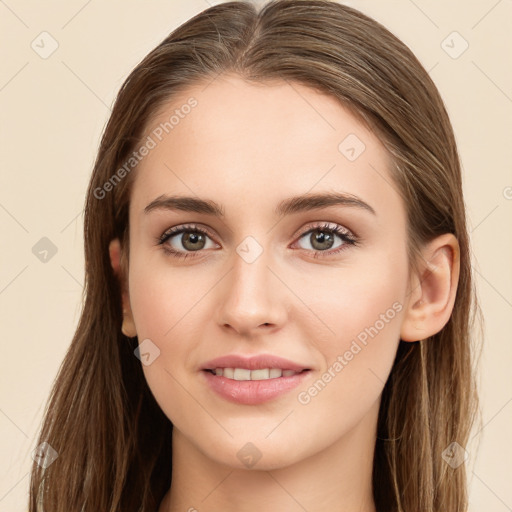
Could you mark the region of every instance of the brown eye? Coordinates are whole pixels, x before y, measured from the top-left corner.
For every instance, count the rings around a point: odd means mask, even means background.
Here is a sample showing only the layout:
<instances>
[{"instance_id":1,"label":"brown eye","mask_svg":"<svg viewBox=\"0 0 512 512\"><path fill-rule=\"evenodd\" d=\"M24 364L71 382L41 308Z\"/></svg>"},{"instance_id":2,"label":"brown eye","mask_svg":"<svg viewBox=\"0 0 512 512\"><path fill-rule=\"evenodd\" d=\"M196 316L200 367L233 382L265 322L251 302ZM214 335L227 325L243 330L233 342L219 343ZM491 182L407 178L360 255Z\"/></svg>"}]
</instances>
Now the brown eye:
<instances>
[{"instance_id":1,"label":"brown eye","mask_svg":"<svg viewBox=\"0 0 512 512\"><path fill-rule=\"evenodd\" d=\"M188 232L184 232L186 233L182 233L181 242L182 245L185 249L193 251L199 250L204 248L206 240L204 235L200 233Z\"/></svg>"},{"instance_id":2,"label":"brown eye","mask_svg":"<svg viewBox=\"0 0 512 512\"><path fill-rule=\"evenodd\" d=\"M320 250L326 250L330 249L334 245L335 235L331 233L324 230L315 230L311 232L308 240L313 249Z\"/></svg>"},{"instance_id":3,"label":"brown eye","mask_svg":"<svg viewBox=\"0 0 512 512\"><path fill-rule=\"evenodd\" d=\"M335 254L347 248L352 245L356 245L356 238L348 231L335 224L325 224L320 226L316 226L302 234L299 240L305 239L307 243L301 247L302 249L309 250L319 253L326 252L330 255ZM336 239L340 239L337 244ZM333 252L329 250L334 249Z\"/></svg>"},{"instance_id":4,"label":"brown eye","mask_svg":"<svg viewBox=\"0 0 512 512\"><path fill-rule=\"evenodd\" d=\"M211 239L207 232L198 227L190 226L183 226L181 227L175 227L168 230L159 238L159 244L163 245L165 250L177 256L182 256L186 257L190 253L197 252L203 249L211 248L216 246ZM209 242L211 245L207 246Z\"/></svg>"}]
</instances>

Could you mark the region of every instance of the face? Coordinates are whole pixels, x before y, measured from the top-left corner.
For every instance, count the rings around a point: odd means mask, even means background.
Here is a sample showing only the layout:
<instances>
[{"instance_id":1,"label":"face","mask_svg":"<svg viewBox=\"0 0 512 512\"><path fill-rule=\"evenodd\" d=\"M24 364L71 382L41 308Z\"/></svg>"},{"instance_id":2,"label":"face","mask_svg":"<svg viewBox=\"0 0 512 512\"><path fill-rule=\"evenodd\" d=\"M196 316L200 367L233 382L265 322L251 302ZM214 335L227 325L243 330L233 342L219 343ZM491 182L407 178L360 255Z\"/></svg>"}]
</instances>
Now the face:
<instances>
[{"instance_id":1,"label":"face","mask_svg":"<svg viewBox=\"0 0 512 512\"><path fill-rule=\"evenodd\" d=\"M380 396L392 366L400 338L400 328L408 291L405 209L390 176L390 160L380 141L333 98L297 84L252 85L233 75L224 75L208 85L195 85L168 104L151 122L147 133L155 143L135 172L130 205L129 300L141 352L146 353L143 370L151 391L177 432L207 458L231 466L244 467L243 453L262 457L257 467L267 469L285 466L319 453L341 440L366 418L376 419ZM219 216L186 200L177 208L166 197L192 197L219 206ZM344 202L311 201L311 195L328 195L347 198ZM242 359L210 363L213 359L231 355ZM295 364L293 372L269 372L265 368L290 369ZM240 368L214 375L214 368ZM306 196L306 200L288 202L296 196Z\"/></svg>"}]
</instances>

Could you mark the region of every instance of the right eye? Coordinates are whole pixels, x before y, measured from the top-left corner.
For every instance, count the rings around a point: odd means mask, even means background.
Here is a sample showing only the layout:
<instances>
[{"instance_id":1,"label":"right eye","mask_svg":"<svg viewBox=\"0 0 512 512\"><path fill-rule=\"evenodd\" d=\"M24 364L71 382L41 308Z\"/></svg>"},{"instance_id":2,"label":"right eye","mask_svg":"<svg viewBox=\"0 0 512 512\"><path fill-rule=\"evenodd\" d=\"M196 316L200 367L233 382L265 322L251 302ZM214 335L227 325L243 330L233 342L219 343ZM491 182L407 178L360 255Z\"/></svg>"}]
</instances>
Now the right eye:
<instances>
[{"instance_id":1,"label":"right eye","mask_svg":"<svg viewBox=\"0 0 512 512\"><path fill-rule=\"evenodd\" d=\"M196 252L212 247L206 247L208 240L211 240L208 232L200 227L193 225L186 225L173 227L165 231L158 239L158 244L163 246L164 250L172 256L181 257L188 257L190 253Z\"/></svg>"}]
</instances>

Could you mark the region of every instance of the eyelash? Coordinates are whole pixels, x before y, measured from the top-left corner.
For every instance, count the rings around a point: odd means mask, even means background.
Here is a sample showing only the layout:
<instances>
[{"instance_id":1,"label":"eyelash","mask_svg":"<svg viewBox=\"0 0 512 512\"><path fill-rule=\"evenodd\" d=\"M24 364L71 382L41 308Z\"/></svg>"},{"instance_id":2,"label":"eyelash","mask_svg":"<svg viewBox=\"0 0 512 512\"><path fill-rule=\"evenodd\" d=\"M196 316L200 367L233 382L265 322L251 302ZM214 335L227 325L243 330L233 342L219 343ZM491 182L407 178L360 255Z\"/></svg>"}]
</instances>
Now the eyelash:
<instances>
[{"instance_id":1,"label":"eyelash","mask_svg":"<svg viewBox=\"0 0 512 512\"><path fill-rule=\"evenodd\" d=\"M330 251L314 251L313 258L319 258L328 257L336 255L352 246L357 246L359 243L359 239L343 229L338 225L334 224L325 223L313 226L299 236L298 240L310 233L316 231L324 231L329 233L338 235L344 243L334 250ZM165 242L173 236L184 233L199 233L212 238L211 234L206 230L195 225L184 225L171 228L164 232L161 236L156 239L157 245L162 245L165 252L172 257L185 259L189 257L195 257L193 252L201 252L201 250L184 252L172 249L167 246L164 246ZM309 251L307 248L301 250ZM324 256L325 253L329 256Z\"/></svg>"}]
</instances>

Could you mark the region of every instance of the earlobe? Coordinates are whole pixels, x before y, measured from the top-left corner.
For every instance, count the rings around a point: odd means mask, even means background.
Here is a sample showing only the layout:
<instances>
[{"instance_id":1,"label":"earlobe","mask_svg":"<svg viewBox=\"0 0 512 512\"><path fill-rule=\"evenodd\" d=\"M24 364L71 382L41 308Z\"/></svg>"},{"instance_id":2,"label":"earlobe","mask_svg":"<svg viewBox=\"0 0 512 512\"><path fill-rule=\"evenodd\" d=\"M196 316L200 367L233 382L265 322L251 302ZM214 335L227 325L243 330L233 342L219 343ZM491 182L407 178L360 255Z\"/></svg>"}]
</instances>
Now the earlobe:
<instances>
[{"instance_id":1,"label":"earlobe","mask_svg":"<svg viewBox=\"0 0 512 512\"><path fill-rule=\"evenodd\" d=\"M450 318L455 300L460 270L460 253L458 241L453 234L448 233L438 237L429 243L422 252L423 258L420 264L420 272L412 277L410 297L403 319L400 336L402 341L418 341L438 333L446 324Z\"/></svg>"},{"instance_id":2,"label":"earlobe","mask_svg":"<svg viewBox=\"0 0 512 512\"><path fill-rule=\"evenodd\" d=\"M127 281L121 261L122 255L122 251L119 239L117 238L111 241L109 245L109 252L111 264L115 275L118 277L121 289L123 314L123 321L121 330L126 337L134 337L137 335L134 321L129 299L129 296L126 284Z\"/></svg>"},{"instance_id":3,"label":"earlobe","mask_svg":"<svg viewBox=\"0 0 512 512\"><path fill-rule=\"evenodd\" d=\"M119 276L120 269L120 265L121 249L120 242L118 238L116 238L110 241L109 248L109 252L111 264L115 274Z\"/></svg>"},{"instance_id":4,"label":"earlobe","mask_svg":"<svg viewBox=\"0 0 512 512\"><path fill-rule=\"evenodd\" d=\"M133 316L130 310L123 310L123 320L121 330L124 335L131 338L137 336L136 328L134 323Z\"/></svg>"}]
</instances>

